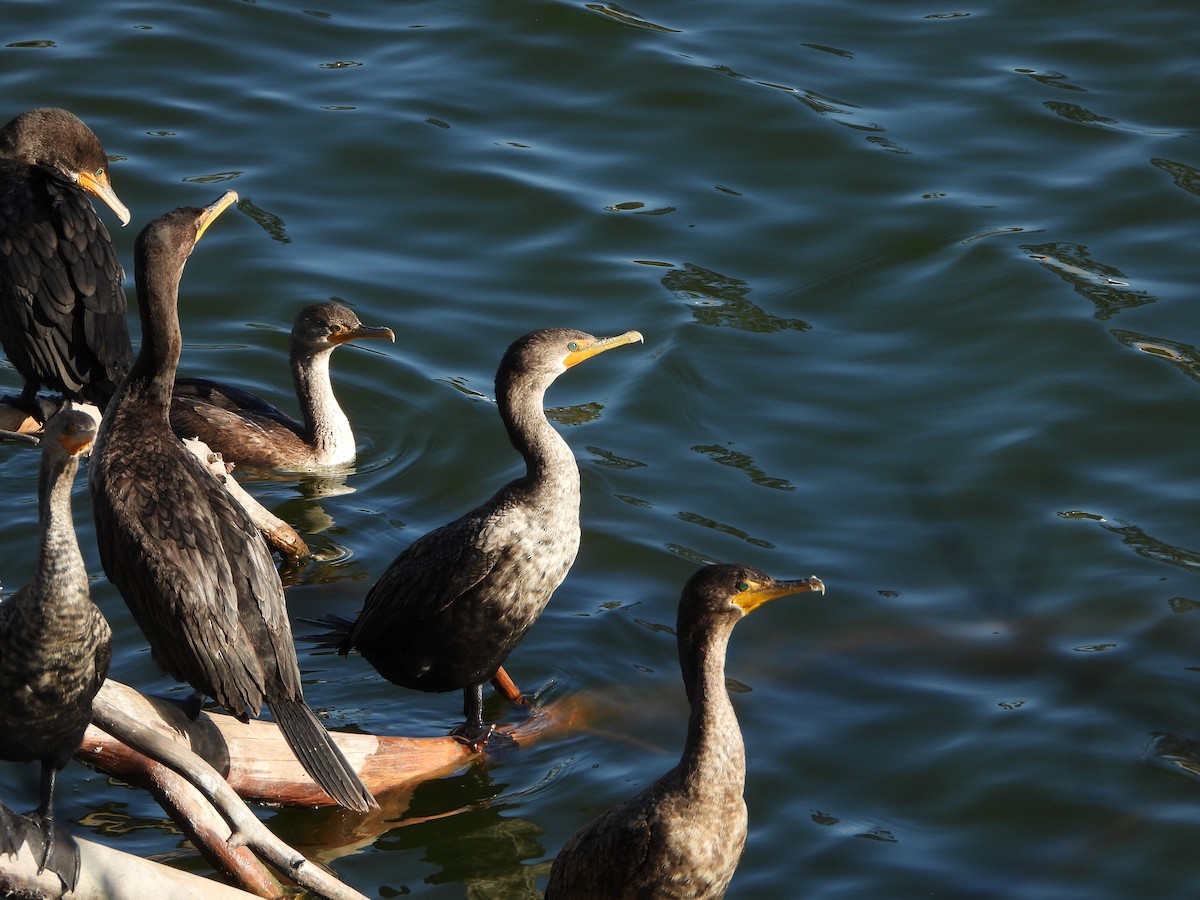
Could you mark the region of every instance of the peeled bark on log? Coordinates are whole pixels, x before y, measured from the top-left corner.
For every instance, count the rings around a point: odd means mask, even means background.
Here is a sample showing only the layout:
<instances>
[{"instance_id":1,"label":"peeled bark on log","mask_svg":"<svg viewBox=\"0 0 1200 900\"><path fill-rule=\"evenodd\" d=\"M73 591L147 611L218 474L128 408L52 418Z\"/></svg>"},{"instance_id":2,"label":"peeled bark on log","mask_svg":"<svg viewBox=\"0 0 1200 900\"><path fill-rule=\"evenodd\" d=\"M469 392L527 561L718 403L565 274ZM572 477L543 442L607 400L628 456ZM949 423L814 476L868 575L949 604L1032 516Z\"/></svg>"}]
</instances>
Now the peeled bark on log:
<instances>
[{"instance_id":1,"label":"peeled bark on log","mask_svg":"<svg viewBox=\"0 0 1200 900\"><path fill-rule=\"evenodd\" d=\"M31 416L25 411L5 401L0 401L0 430L31 434L35 434L41 431L43 424ZM42 412L43 419L47 418L57 410L57 404L43 397L39 396L37 400Z\"/></svg>"},{"instance_id":2,"label":"peeled bark on log","mask_svg":"<svg viewBox=\"0 0 1200 900\"><path fill-rule=\"evenodd\" d=\"M230 880L255 896L272 899L285 897L288 891L270 868L248 847L231 841L233 834L229 824L199 790L185 778L168 767L144 757L145 767L138 779L138 786L145 787L177 824L194 847L217 872L224 873Z\"/></svg>"},{"instance_id":3,"label":"peeled bark on log","mask_svg":"<svg viewBox=\"0 0 1200 900\"><path fill-rule=\"evenodd\" d=\"M121 738L126 743L135 746L147 756L185 777L221 815L229 827L215 829L226 847L248 846L285 876L318 896L335 900L366 900L363 896L287 845L267 829L217 771L182 742L171 739L144 718L145 709L134 713L117 701L123 692L115 690L112 682L107 682L93 701L93 725L89 727ZM125 692L138 697L136 692L126 688Z\"/></svg>"}]
</instances>

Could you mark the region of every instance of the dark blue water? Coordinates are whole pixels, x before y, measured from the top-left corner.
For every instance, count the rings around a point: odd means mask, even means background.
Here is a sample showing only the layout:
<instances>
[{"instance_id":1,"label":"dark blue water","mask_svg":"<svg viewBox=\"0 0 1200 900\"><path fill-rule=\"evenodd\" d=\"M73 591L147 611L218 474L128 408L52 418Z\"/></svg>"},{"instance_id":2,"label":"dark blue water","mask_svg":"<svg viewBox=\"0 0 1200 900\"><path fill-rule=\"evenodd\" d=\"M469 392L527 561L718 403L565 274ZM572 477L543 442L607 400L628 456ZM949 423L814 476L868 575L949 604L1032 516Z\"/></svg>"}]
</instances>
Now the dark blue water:
<instances>
[{"instance_id":1,"label":"dark blue water","mask_svg":"<svg viewBox=\"0 0 1200 900\"><path fill-rule=\"evenodd\" d=\"M396 345L338 352L334 378L362 443L357 469L340 481L259 481L251 489L303 532L319 555L287 593L294 614L355 613L368 587L408 542L473 505L520 470L489 400L498 356L517 334L552 324L607 334L638 328L648 339L570 372L547 397L582 470L584 543L577 565L508 668L523 686L588 704L591 727L418 789L404 821L351 847L330 846L323 813L272 813L273 822L369 896L534 897L556 850L588 818L657 777L678 755L686 714L670 630L681 584L703 561L749 561L781 577L820 575L827 597L777 601L737 627L727 667L749 752L750 839L731 897L1115 898L1191 896L1200 793L1181 767L1145 751L1154 732L1200 739L1197 482L1200 314L1195 240L1200 194L1195 47L1200 15L1185 4L986 3L946 8L905 2L388 4L351 0L320 11L281 1L162 5L121 1L90 9L60 2L8 2L0 35L0 81L8 115L36 105L65 105L91 124L114 157L114 183L135 219L114 237L127 266L136 229L161 212L236 188L244 202L208 231L184 274L184 371L238 380L290 408L285 332L300 305L335 296L397 333ZM456 721L458 698L411 694L381 682L364 662L300 646L308 697L335 725L385 733L438 733ZM149 798L74 765L65 777L60 809L87 836L205 871ZM169 691L97 561L82 479L75 508L97 595L117 634L114 676L148 690ZM0 455L6 590L28 577L36 457L12 448ZM5 799L24 809L33 773L0 771Z\"/></svg>"}]
</instances>

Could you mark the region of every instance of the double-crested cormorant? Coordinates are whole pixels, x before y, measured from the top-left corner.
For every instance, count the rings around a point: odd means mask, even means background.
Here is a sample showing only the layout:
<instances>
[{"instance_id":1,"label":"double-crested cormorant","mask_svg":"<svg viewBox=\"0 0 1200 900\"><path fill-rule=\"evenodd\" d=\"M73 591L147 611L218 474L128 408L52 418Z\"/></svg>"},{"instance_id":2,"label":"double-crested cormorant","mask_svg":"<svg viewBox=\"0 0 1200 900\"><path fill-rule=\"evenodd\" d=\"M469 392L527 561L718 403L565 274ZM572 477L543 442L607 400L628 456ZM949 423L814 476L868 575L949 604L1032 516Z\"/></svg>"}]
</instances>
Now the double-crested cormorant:
<instances>
[{"instance_id":1,"label":"double-crested cormorant","mask_svg":"<svg viewBox=\"0 0 1200 900\"><path fill-rule=\"evenodd\" d=\"M743 796L746 764L742 736L726 687L724 671L727 643L735 623L763 603L777 597L809 591L825 592L823 583L814 576L804 580L777 582L762 571L748 566L724 564L704 567L687 581L678 608L677 643L684 683L691 708L686 743L679 764L639 794L593 820L570 839L555 859L545 894L547 900L707 898L723 897L742 853L747 833L747 813Z\"/></svg>"},{"instance_id":2,"label":"double-crested cormorant","mask_svg":"<svg viewBox=\"0 0 1200 900\"><path fill-rule=\"evenodd\" d=\"M0 759L41 763L40 804L34 815L40 820L44 843L41 866L53 868L68 887L74 888L78 875L78 850L73 843L54 854L53 796L57 772L65 767L79 747L91 717L92 701L105 679L111 659L111 633L108 623L90 598L87 574L72 520L70 500L79 457L90 448L96 435L94 418L81 410L64 409L51 418L45 429L38 487L41 536L33 577L26 586L0 601ZM2 844L12 846L11 836Z\"/></svg>"},{"instance_id":3,"label":"double-crested cormorant","mask_svg":"<svg viewBox=\"0 0 1200 900\"><path fill-rule=\"evenodd\" d=\"M346 464L354 461L356 450L352 429L334 394L329 375L330 355L338 346L357 339L382 338L395 341L391 328L364 326L353 311L335 300L305 306L297 315L291 333L289 358L303 422L297 422L267 402L241 389L203 378L177 378L171 410L171 423L180 438L198 438L229 462L244 466L298 471Z\"/></svg>"},{"instance_id":4,"label":"double-crested cormorant","mask_svg":"<svg viewBox=\"0 0 1200 900\"><path fill-rule=\"evenodd\" d=\"M579 544L580 479L572 450L544 416L543 397L550 384L570 367L612 348L643 340L637 331L602 339L573 329L547 329L527 334L508 347L496 375L496 403L512 444L526 460L526 474L502 487L491 499L465 515L421 537L399 555L367 595L364 607L338 651L344 654L356 647L386 679L405 687L433 692L463 689L465 722L451 732L472 746L479 746L492 730L482 722L482 690L540 614L574 562Z\"/></svg>"},{"instance_id":5,"label":"double-crested cormorant","mask_svg":"<svg viewBox=\"0 0 1200 900\"><path fill-rule=\"evenodd\" d=\"M350 809L365 810L375 802L303 698L300 675L281 583L268 549L246 513L171 431L168 418L173 382L182 344L177 309L178 285L185 260L212 220L238 198L230 191L206 208L183 207L152 221L138 236L135 247L135 271L142 335L140 352L107 411L88 472L100 557L108 577L122 594L160 664L170 673L244 718L258 714L266 702L300 763L333 799Z\"/></svg>"},{"instance_id":6,"label":"double-crested cormorant","mask_svg":"<svg viewBox=\"0 0 1200 900\"><path fill-rule=\"evenodd\" d=\"M34 410L34 397L40 385L97 404L102 410L131 363L132 351L126 320L126 300L121 284L124 275L107 231L84 191L102 199L125 225L131 216L110 186L107 157L96 135L74 115L62 109L38 108L22 113L0 129L0 341L11 363L25 379L18 403L27 410Z\"/></svg>"}]
</instances>

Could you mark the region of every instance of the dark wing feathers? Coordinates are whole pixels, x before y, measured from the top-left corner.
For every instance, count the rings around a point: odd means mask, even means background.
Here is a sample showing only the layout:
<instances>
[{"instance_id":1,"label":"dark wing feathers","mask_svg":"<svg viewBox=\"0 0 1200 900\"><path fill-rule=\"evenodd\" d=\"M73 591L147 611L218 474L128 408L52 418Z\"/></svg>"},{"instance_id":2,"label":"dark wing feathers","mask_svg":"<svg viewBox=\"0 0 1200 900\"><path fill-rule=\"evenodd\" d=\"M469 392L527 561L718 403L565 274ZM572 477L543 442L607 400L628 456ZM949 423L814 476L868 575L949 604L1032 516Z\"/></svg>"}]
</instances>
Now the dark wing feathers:
<instances>
[{"instance_id":1,"label":"dark wing feathers","mask_svg":"<svg viewBox=\"0 0 1200 900\"><path fill-rule=\"evenodd\" d=\"M126 320L126 299L121 285L124 275L105 227L83 190L35 168L0 160L0 324L0 339L11 362L26 379L43 383L51 389L103 403L130 365L132 353Z\"/></svg>"},{"instance_id":2,"label":"dark wing feathers","mask_svg":"<svg viewBox=\"0 0 1200 900\"><path fill-rule=\"evenodd\" d=\"M496 567L503 566L512 546L507 542L491 542L486 539L488 522L473 512L422 536L397 557L367 595L363 609L345 646L356 646L360 635L388 633L400 623L435 616L484 580Z\"/></svg>"},{"instance_id":3,"label":"dark wing feathers","mask_svg":"<svg viewBox=\"0 0 1200 900\"><path fill-rule=\"evenodd\" d=\"M151 641L157 660L176 678L193 684L238 714L259 713L266 695L274 689L271 669L278 669L282 688L292 694L299 690L299 672L293 656L289 656L291 636L279 584L265 576L275 571L264 545L248 519L198 461L179 445L177 453L157 453L151 448L125 446L125 466L111 466L97 459L90 468L94 494L108 498L94 504L102 563ZM125 434L106 441L102 452L121 452ZM244 605L255 605L263 618L238 615ZM244 621L260 630L245 640ZM183 636L188 644L181 645L176 638L154 638L163 635ZM255 565L266 556L266 572ZM278 664L263 666L267 656Z\"/></svg>"},{"instance_id":4,"label":"dark wing feathers","mask_svg":"<svg viewBox=\"0 0 1200 900\"><path fill-rule=\"evenodd\" d=\"M199 377L182 377L176 379L173 397L201 402L206 405L232 412L253 413L291 427L295 425L292 419L276 407L253 394L238 387Z\"/></svg>"},{"instance_id":5,"label":"dark wing feathers","mask_svg":"<svg viewBox=\"0 0 1200 900\"><path fill-rule=\"evenodd\" d=\"M179 378L176 383L172 398L170 415L172 428L182 439L197 437L242 465L273 468L281 456L302 458L313 452L303 439L303 426L269 403L239 388L202 378Z\"/></svg>"}]
</instances>

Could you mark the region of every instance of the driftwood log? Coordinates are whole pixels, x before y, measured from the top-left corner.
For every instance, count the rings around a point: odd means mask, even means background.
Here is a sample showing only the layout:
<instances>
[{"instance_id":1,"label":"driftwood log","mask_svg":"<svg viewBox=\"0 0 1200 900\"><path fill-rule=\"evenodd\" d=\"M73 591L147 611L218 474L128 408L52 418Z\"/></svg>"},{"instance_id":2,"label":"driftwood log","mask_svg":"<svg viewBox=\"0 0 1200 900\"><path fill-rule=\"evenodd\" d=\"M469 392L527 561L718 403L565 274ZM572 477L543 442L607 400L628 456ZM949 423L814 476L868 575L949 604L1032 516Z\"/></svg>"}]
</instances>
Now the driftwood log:
<instances>
[{"instance_id":1,"label":"driftwood log","mask_svg":"<svg viewBox=\"0 0 1200 900\"><path fill-rule=\"evenodd\" d=\"M258 897L280 897L295 883L319 897L359 899L360 895L277 839L245 805L241 797L273 806L333 807L333 802L300 766L274 723L260 720L241 722L227 714L202 712L192 721L178 703L143 695L128 686L108 680L93 704L93 720L77 758L94 768L151 792L213 868ZM326 822L325 847L362 845L395 826L417 785L431 778L443 777L482 757L450 736L415 738L334 732L335 741L380 803L380 809L364 815L339 810ZM516 726L501 726L519 746L574 724L574 707L564 702L520 712ZM500 693L516 697L520 695L501 677Z\"/></svg>"}]
</instances>

